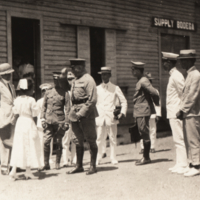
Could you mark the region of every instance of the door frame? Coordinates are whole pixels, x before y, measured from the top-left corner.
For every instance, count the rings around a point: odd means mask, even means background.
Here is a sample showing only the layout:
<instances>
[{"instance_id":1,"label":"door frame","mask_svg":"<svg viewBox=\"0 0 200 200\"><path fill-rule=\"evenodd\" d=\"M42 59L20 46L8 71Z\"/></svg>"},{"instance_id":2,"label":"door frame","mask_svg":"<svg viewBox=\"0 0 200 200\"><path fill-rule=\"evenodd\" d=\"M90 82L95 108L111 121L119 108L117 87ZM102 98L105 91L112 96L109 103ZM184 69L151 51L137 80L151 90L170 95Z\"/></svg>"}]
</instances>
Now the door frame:
<instances>
[{"instance_id":1,"label":"door frame","mask_svg":"<svg viewBox=\"0 0 200 200\"><path fill-rule=\"evenodd\" d=\"M16 17L32 19L39 20L40 22L40 65L41 79L41 83L45 82L44 81L44 63L43 65L44 59L44 53L43 34L43 17L44 16L33 13L23 13L12 11L7 11L7 62L11 64L12 66L12 59L13 61L12 54L12 34L11 19L12 17Z\"/></svg>"}]
</instances>

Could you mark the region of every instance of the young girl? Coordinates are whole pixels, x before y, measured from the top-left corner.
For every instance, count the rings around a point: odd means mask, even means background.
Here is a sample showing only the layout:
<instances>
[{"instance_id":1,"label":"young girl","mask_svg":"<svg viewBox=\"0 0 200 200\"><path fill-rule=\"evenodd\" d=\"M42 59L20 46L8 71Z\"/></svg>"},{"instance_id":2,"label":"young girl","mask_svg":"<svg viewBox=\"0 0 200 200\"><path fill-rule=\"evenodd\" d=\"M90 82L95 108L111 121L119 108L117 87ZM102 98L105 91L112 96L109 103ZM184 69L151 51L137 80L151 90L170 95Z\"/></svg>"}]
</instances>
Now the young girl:
<instances>
[{"instance_id":1,"label":"young girl","mask_svg":"<svg viewBox=\"0 0 200 200\"><path fill-rule=\"evenodd\" d=\"M27 180L29 178L34 178L34 176L31 172L31 168L40 168L45 165L41 160L39 154L43 151L38 151L38 147L40 146L39 141L39 136L37 132L37 128L33 118L38 115L38 108L35 99L31 96L33 93L33 82L29 79L20 79L19 84L21 92L21 96L17 97L14 102L13 112L19 115L19 117L16 124L14 136L13 146L10 165L13 167L9 175L11 180L16 180L16 168L18 167L26 170L25 176Z\"/></svg>"}]
</instances>

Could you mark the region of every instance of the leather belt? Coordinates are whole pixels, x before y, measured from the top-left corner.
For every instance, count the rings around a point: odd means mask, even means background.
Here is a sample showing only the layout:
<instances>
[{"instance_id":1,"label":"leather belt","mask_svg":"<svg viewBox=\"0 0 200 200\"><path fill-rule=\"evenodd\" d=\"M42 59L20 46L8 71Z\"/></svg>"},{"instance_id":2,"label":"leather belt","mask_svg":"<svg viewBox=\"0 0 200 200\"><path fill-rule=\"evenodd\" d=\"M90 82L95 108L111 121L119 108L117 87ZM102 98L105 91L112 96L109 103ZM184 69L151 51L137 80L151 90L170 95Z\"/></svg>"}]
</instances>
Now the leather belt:
<instances>
[{"instance_id":1,"label":"leather belt","mask_svg":"<svg viewBox=\"0 0 200 200\"><path fill-rule=\"evenodd\" d=\"M88 98L84 99L78 100L73 100L72 102L73 106L75 104L79 104L86 103L88 99Z\"/></svg>"}]
</instances>

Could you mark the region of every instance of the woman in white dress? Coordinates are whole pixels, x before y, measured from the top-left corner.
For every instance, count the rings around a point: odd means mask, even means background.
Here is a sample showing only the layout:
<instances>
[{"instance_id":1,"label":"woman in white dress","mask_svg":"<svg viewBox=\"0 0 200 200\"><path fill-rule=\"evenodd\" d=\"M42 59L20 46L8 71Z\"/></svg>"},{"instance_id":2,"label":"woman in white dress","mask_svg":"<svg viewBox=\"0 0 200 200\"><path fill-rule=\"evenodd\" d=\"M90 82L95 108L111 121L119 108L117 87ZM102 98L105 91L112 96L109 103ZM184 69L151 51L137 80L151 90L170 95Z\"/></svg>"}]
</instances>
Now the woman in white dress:
<instances>
[{"instance_id":1,"label":"woman in white dress","mask_svg":"<svg viewBox=\"0 0 200 200\"><path fill-rule=\"evenodd\" d=\"M25 176L27 180L29 178L35 178L31 172L31 168L40 168L44 165L44 161L40 160L41 156L40 154L44 151L40 147L40 141L39 136L36 125L32 117L36 117L38 114L38 108L35 99L31 96L33 93L33 82L29 79L20 79L19 85L22 95L16 98L14 102L13 112L17 115L19 115L19 117L16 124L14 136L13 146L10 165L13 167L9 175L12 180L16 180L16 168L18 167L26 170Z\"/></svg>"}]
</instances>

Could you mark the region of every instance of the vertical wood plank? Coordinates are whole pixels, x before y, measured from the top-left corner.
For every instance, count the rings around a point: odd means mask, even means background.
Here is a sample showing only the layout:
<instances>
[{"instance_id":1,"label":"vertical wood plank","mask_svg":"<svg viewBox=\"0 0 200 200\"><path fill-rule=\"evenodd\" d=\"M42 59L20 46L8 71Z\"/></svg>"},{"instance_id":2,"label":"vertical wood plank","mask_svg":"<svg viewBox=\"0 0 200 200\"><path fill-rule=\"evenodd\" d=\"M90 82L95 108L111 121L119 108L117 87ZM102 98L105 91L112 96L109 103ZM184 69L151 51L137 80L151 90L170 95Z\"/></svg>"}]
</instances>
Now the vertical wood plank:
<instances>
[{"instance_id":1,"label":"vertical wood plank","mask_svg":"<svg viewBox=\"0 0 200 200\"><path fill-rule=\"evenodd\" d=\"M77 54L78 58L81 58L86 59L86 69L89 74L91 70L90 69L91 65L90 64L90 32L89 27L82 27L78 26L77 29Z\"/></svg>"},{"instance_id":2,"label":"vertical wood plank","mask_svg":"<svg viewBox=\"0 0 200 200\"><path fill-rule=\"evenodd\" d=\"M105 30L105 62L106 66L110 66L112 70L112 74L111 81L112 83L117 84L117 76L116 59L116 31L114 30Z\"/></svg>"}]
</instances>

